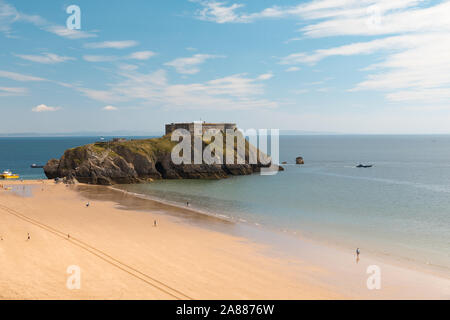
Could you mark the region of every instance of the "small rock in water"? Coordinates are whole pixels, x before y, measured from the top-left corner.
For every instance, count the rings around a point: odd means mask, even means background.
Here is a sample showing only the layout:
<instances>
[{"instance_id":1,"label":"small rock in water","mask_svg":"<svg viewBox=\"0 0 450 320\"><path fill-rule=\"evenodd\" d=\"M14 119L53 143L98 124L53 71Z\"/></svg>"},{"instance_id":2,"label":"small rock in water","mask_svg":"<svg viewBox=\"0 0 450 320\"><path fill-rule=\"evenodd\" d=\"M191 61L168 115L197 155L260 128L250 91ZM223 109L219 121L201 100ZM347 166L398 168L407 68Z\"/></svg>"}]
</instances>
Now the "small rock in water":
<instances>
[{"instance_id":1,"label":"small rock in water","mask_svg":"<svg viewBox=\"0 0 450 320\"><path fill-rule=\"evenodd\" d=\"M301 165L305 164L304 163L304 161L303 157L297 157L296 160L296 164Z\"/></svg>"}]
</instances>

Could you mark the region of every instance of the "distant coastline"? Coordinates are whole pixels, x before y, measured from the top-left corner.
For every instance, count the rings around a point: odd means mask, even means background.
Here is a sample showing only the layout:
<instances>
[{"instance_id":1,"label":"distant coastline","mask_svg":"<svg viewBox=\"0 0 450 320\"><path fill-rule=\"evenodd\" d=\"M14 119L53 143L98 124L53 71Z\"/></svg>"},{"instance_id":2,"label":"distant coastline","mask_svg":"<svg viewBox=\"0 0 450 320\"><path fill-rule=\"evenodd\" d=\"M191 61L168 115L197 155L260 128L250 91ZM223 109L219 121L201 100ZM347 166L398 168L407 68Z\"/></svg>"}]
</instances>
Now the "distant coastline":
<instances>
[{"instance_id":1,"label":"distant coastline","mask_svg":"<svg viewBox=\"0 0 450 320\"><path fill-rule=\"evenodd\" d=\"M159 137L163 135L164 131L152 131L148 132L136 131L137 132L129 131L118 131L116 132L85 132L37 133L30 132L20 133L0 133L0 138L53 138L64 137L68 138L73 137L73 138L80 137L103 137L108 138L119 137L148 138ZM450 135L450 132L444 133L384 133L380 132L368 133L333 132L289 130L280 130L279 132L280 136L446 136Z\"/></svg>"},{"instance_id":2,"label":"distant coastline","mask_svg":"<svg viewBox=\"0 0 450 320\"><path fill-rule=\"evenodd\" d=\"M58 137L108 137L108 138L120 136L133 137L154 137L163 135L162 131L149 132L145 132L135 131L137 132L129 131L117 131L113 132L78 132L56 133L34 133L30 132L24 133L0 133L0 138L3 137L7 138L9 137L13 138L17 137L28 138L35 138Z\"/></svg>"}]
</instances>

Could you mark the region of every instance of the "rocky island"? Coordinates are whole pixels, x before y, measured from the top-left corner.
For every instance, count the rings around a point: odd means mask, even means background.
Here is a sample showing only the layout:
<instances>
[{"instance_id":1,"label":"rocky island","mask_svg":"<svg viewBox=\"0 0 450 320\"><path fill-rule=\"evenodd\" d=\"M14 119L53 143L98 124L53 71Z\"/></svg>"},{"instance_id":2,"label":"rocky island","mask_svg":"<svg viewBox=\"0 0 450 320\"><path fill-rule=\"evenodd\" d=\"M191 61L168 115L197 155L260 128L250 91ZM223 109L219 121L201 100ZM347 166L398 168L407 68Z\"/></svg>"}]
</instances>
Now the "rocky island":
<instances>
[{"instance_id":1,"label":"rocky island","mask_svg":"<svg viewBox=\"0 0 450 320\"><path fill-rule=\"evenodd\" d=\"M60 159L50 159L43 169L48 179L63 178L84 183L103 185L139 183L160 179L220 179L238 175L247 175L260 172L263 167L270 167L274 170L283 170L281 166L263 164L258 160L257 164L249 164L247 160L244 164L225 164L173 164L171 156L172 149L178 143L171 140L170 134L159 138L136 140L115 139L111 141L94 143L66 150ZM245 139L245 156L248 161L248 151L252 148L256 149ZM203 146L211 142L203 140Z\"/></svg>"}]
</instances>

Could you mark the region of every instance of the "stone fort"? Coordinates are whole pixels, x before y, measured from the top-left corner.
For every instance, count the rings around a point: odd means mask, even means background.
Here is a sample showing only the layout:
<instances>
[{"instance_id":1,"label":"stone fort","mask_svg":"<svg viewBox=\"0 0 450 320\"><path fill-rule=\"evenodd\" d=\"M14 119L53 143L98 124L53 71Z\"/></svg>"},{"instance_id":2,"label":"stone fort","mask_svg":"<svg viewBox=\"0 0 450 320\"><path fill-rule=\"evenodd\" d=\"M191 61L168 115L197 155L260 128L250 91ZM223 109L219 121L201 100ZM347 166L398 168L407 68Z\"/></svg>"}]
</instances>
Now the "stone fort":
<instances>
[{"instance_id":1,"label":"stone fort","mask_svg":"<svg viewBox=\"0 0 450 320\"><path fill-rule=\"evenodd\" d=\"M236 124L232 123L212 123L200 122L196 123L192 122L190 123L176 123L166 124L165 127L165 135L169 134L178 129L184 129L190 132L191 136L195 134L199 135L203 134L206 130L213 129L221 130L221 131L225 132L225 130L230 129L235 129L237 128ZM195 127L196 125L199 129L201 124L201 126L202 132L194 132Z\"/></svg>"}]
</instances>

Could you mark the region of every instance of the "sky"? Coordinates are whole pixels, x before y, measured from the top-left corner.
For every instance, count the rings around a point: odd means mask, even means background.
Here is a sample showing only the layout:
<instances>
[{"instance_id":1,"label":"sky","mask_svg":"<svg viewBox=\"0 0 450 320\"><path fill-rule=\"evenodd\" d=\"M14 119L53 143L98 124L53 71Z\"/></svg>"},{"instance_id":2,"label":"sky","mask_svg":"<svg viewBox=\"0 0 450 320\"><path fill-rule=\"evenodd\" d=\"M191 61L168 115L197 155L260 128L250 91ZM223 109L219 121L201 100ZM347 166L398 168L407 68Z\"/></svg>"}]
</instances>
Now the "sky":
<instances>
[{"instance_id":1,"label":"sky","mask_svg":"<svg viewBox=\"0 0 450 320\"><path fill-rule=\"evenodd\" d=\"M450 1L404 0L326 0L301 1L281 0L180 0L158 1L83 0L55 1L0 0L0 133L34 132L39 133L64 133L88 131L110 132L123 130L145 132L162 132L165 123L203 120L210 122L236 122L240 128L295 130L314 132L405 134L450 133ZM67 28L67 21L74 12L66 9L73 4L80 8L80 30Z\"/></svg>"}]
</instances>

